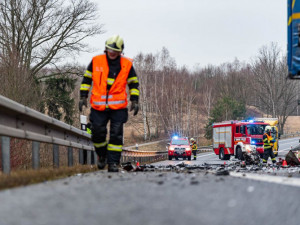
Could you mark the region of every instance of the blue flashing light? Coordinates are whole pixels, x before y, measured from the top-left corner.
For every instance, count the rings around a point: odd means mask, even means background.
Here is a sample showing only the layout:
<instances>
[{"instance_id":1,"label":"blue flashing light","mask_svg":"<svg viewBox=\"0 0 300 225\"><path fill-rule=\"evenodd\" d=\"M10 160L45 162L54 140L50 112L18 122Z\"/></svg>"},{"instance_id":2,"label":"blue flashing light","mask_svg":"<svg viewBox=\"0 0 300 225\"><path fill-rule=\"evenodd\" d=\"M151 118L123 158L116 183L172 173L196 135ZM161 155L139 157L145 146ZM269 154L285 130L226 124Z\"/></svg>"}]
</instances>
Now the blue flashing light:
<instances>
[{"instance_id":1,"label":"blue flashing light","mask_svg":"<svg viewBox=\"0 0 300 225\"><path fill-rule=\"evenodd\" d=\"M256 144L256 142L255 141L251 141L251 144Z\"/></svg>"},{"instance_id":2,"label":"blue flashing light","mask_svg":"<svg viewBox=\"0 0 300 225\"><path fill-rule=\"evenodd\" d=\"M253 120L249 120L250 123L253 123L255 121Z\"/></svg>"},{"instance_id":3,"label":"blue flashing light","mask_svg":"<svg viewBox=\"0 0 300 225\"><path fill-rule=\"evenodd\" d=\"M177 137L176 135L171 138L176 140L177 138L178 140L178 135Z\"/></svg>"}]
</instances>

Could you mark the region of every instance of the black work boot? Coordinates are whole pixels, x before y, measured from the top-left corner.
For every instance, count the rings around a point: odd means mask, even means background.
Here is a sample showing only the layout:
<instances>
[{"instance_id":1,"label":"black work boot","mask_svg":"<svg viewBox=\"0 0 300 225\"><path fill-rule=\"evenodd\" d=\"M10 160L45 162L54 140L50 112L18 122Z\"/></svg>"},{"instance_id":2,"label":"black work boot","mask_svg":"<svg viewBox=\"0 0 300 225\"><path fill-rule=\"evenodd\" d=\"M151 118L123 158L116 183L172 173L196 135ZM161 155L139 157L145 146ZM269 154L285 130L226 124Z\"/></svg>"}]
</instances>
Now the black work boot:
<instances>
[{"instance_id":1,"label":"black work boot","mask_svg":"<svg viewBox=\"0 0 300 225\"><path fill-rule=\"evenodd\" d=\"M106 164L106 157L104 156L100 156L99 159L97 166L99 170L101 170L105 168Z\"/></svg>"},{"instance_id":2,"label":"black work boot","mask_svg":"<svg viewBox=\"0 0 300 225\"><path fill-rule=\"evenodd\" d=\"M109 163L108 166L108 172L119 172L118 164L116 163Z\"/></svg>"}]
</instances>

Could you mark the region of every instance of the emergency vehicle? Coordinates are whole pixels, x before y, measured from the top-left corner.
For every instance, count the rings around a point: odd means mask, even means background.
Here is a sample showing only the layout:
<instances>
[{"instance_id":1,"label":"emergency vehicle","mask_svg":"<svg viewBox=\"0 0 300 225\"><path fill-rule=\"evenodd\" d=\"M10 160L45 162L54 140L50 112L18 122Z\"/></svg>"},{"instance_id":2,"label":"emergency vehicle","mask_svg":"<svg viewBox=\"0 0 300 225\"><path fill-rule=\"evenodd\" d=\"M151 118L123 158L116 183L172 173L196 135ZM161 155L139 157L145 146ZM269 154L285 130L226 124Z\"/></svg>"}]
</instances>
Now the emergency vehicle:
<instances>
[{"instance_id":1,"label":"emergency vehicle","mask_svg":"<svg viewBox=\"0 0 300 225\"><path fill-rule=\"evenodd\" d=\"M231 155L241 160L244 160L244 154L251 153L257 151L260 155L262 157L264 151L263 144L263 136L265 127L269 124L262 121L253 121L226 121L218 123L213 123L213 149L216 155L219 155L220 160L229 160Z\"/></svg>"},{"instance_id":2,"label":"emergency vehicle","mask_svg":"<svg viewBox=\"0 0 300 225\"><path fill-rule=\"evenodd\" d=\"M168 148L167 146L168 152L168 156L169 160L172 160L172 158L176 158L174 159L177 160L181 157L184 161L187 157L188 160L191 160L191 156L192 150L190 146L189 139L186 137L182 137L174 136L169 144Z\"/></svg>"}]
</instances>

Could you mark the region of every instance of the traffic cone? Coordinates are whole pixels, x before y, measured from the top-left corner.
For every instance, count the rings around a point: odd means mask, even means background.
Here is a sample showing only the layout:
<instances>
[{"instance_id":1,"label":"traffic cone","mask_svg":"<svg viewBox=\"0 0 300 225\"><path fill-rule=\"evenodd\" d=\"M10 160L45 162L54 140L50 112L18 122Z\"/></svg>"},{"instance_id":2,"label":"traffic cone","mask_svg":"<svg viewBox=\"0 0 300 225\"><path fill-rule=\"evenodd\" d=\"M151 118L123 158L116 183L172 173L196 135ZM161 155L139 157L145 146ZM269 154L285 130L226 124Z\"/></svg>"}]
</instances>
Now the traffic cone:
<instances>
[{"instance_id":1,"label":"traffic cone","mask_svg":"<svg viewBox=\"0 0 300 225\"><path fill-rule=\"evenodd\" d=\"M286 160L283 160L282 163L282 167L287 167L287 163Z\"/></svg>"},{"instance_id":2,"label":"traffic cone","mask_svg":"<svg viewBox=\"0 0 300 225\"><path fill-rule=\"evenodd\" d=\"M136 166L139 167L140 165L139 161L138 163L137 161Z\"/></svg>"}]
</instances>

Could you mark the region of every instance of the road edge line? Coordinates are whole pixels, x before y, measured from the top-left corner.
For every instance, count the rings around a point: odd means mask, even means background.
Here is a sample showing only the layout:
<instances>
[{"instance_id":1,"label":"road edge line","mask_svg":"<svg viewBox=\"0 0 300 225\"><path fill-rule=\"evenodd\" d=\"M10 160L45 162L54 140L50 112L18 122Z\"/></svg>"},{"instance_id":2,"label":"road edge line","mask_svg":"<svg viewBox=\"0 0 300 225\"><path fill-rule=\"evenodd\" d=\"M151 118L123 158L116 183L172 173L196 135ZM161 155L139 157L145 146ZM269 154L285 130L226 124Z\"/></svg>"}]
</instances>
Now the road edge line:
<instances>
[{"instance_id":1,"label":"road edge line","mask_svg":"<svg viewBox=\"0 0 300 225\"><path fill-rule=\"evenodd\" d=\"M254 180L267 182L272 183L277 183L279 184L293 186L300 187L300 178L295 178L279 176L272 176L268 175L256 174L244 173L230 172L230 176L235 177L250 179Z\"/></svg>"}]
</instances>

